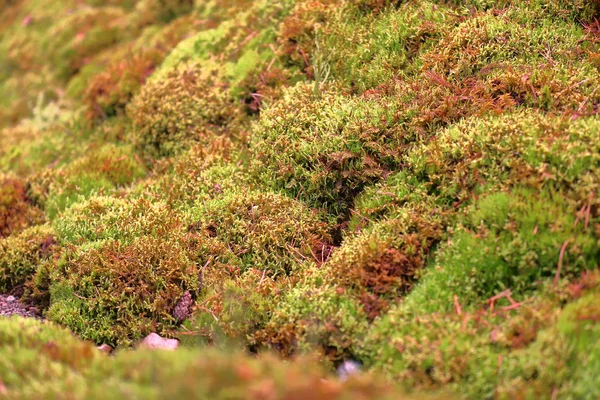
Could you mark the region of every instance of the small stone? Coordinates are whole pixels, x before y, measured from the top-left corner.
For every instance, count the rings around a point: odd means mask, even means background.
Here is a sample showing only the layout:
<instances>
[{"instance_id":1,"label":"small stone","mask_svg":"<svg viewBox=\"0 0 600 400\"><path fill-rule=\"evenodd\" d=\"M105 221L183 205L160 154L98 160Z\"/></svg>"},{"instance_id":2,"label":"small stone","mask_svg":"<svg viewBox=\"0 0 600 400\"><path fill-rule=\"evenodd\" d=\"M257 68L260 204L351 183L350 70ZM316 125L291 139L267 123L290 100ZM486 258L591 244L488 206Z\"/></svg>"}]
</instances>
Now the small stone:
<instances>
[{"instance_id":1,"label":"small stone","mask_svg":"<svg viewBox=\"0 0 600 400\"><path fill-rule=\"evenodd\" d=\"M351 360L346 360L337 368L337 372L338 376L341 381L345 381L351 376L359 374L361 371L361 365L359 362Z\"/></svg>"},{"instance_id":2,"label":"small stone","mask_svg":"<svg viewBox=\"0 0 600 400\"><path fill-rule=\"evenodd\" d=\"M13 296L11 295L7 297L6 300L8 302L13 302L17 299Z\"/></svg>"},{"instance_id":3,"label":"small stone","mask_svg":"<svg viewBox=\"0 0 600 400\"><path fill-rule=\"evenodd\" d=\"M26 27L30 25L32 23L33 19L30 15L27 15L22 21L22 26Z\"/></svg>"},{"instance_id":4,"label":"small stone","mask_svg":"<svg viewBox=\"0 0 600 400\"><path fill-rule=\"evenodd\" d=\"M101 352L106 354L110 354L113 350L113 348L109 345L105 344L103 344L97 347L97 349Z\"/></svg>"},{"instance_id":5,"label":"small stone","mask_svg":"<svg viewBox=\"0 0 600 400\"><path fill-rule=\"evenodd\" d=\"M140 344L140 347L145 348L152 349L156 349L175 350L179 345L179 341L176 339L172 339L164 338L157 334L153 332L146 336Z\"/></svg>"},{"instance_id":6,"label":"small stone","mask_svg":"<svg viewBox=\"0 0 600 400\"><path fill-rule=\"evenodd\" d=\"M186 291L177 303L173 310L172 315L176 320L177 322L181 322L185 320L189 316L191 311L191 307L193 303L192 297L190 292Z\"/></svg>"}]
</instances>

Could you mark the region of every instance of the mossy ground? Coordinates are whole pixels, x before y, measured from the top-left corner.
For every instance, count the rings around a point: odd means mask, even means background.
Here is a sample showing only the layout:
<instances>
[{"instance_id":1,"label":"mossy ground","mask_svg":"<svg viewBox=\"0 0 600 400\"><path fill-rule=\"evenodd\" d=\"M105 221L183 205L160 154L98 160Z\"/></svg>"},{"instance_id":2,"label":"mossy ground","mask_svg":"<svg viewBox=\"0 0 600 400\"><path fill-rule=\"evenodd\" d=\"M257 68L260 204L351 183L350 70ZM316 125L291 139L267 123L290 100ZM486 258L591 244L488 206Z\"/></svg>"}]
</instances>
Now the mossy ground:
<instances>
[{"instance_id":1,"label":"mossy ground","mask_svg":"<svg viewBox=\"0 0 600 400\"><path fill-rule=\"evenodd\" d=\"M600 367L598 310L600 242L600 5L597 1L479 0L445 1L333 0L196 0L83 1L0 0L0 289L37 302L50 322L0 320L0 393L17 398L55 398L71 392L75 398L144 397L301 398L310 391L312 398L398 398L397 386L414 393L473 398L597 398ZM125 350L151 331L180 339L185 349L172 354ZM326 372L349 358L364 363L365 376L344 384L332 381ZM100 356L91 343L120 346L115 358ZM184 296L194 302L185 321L174 312Z\"/></svg>"}]
</instances>

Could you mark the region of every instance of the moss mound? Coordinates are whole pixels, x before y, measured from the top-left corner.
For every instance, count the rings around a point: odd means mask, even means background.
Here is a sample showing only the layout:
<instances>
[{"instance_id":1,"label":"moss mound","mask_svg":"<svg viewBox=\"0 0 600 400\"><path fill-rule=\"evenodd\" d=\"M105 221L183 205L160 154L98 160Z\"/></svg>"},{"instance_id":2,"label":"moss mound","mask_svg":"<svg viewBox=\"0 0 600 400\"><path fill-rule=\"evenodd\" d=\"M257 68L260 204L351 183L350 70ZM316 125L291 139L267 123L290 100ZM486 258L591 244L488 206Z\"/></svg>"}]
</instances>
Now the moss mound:
<instances>
[{"instance_id":1,"label":"moss mound","mask_svg":"<svg viewBox=\"0 0 600 400\"><path fill-rule=\"evenodd\" d=\"M600 5L598 1L482 0L282 0L178 0L102 1L0 0L0 294L14 294L84 340L118 346L118 355L108 358L51 323L1 319L0 332L0 392L16 398L119 397L301 398L399 398L393 380L404 390L470 398L596 398L599 374L597 300L600 251ZM186 349L170 354L126 350L152 331L180 339ZM343 384L315 366L331 371L351 359L363 364L362 376Z\"/></svg>"}]
</instances>

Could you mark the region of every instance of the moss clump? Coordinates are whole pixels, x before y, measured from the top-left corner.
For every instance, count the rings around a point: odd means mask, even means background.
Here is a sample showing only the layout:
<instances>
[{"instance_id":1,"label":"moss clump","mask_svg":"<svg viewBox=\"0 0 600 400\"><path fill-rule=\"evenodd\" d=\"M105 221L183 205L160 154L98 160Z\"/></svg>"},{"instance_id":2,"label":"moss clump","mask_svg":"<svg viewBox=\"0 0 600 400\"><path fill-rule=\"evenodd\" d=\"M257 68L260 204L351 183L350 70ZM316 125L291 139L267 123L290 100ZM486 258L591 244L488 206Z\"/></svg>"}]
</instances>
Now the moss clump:
<instances>
[{"instance_id":1,"label":"moss clump","mask_svg":"<svg viewBox=\"0 0 600 400\"><path fill-rule=\"evenodd\" d=\"M54 221L57 237L63 244L73 244L80 245L92 242L107 240L116 240L126 244L130 243L136 238L142 236L149 236L160 238L169 236L176 237L181 230L183 223L166 205L158 202L153 203L143 200L128 200L120 198L103 196L94 196L87 200L75 204Z\"/></svg>"},{"instance_id":2,"label":"moss clump","mask_svg":"<svg viewBox=\"0 0 600 400\"><path fill-rule=\"evenodd\" d=\"M10 398L52 398L63 396L67 391L73 395L81 393L86 382L81 373L86 371L93 362L102 356L92 345L74 337L68 330L48 322L14 317L8 318L3 317L0 321L0 352L2 356L0 360L0 378L4 392L3 396Z\"/></svg>"},{"instance_id":3,"label":"moss clump","mask_svg":"<svg viewBox=\"0 0 600 400\"><path fill-rule=\"evenodd\" d=\"M539 113L517 112L501 116L464 121L440 132L432 142L412 152L408 157L409 163L413 166L414 176L423 181L429 191L435 193L449 203L464 203L473 195L491 187L508 187L521 184L563 190L563 195L577 208L588 202L596 202L594 193L599 189L598 172L599 167L597 122L595 118L580 118L574 121L565 118L548 116Z\"/></svg>"},{"instance_id":4,"label":"moss clump","mask_svg":"<svg viewBox=\"0 0 600 400\"><path fill-rule=\"evenodd\" d=\"M53 61L59 78L66 80L81 69L85 65L86 59L118 42L125 33L124 14L122 10L116 7L103 7L101 8L82 8L66 15L54 24L48 33L49 35L42 47L50 52Z\"/></svg>"},{"instance_id":5,"label":"moss clump","mask_svg":"<svg viewBox=\"0 0 600 400\"><path fill-rule=\"evenodd\" d=\"M185 211L194 204L215 199L227 192L240 187L252 187L252 180L248 173L231 160L231 154L235 149L226 137L221 140L217 140L211 143L210 148L199 144L178 157L171 159L162 172L158 174L156 165L154 170L156 174L154 179L142 181L134 190L132 195L152 199L161 199L175 209Z\"/></svg>"},{"instance_id":6,"label":"moss clump","mask_svg":"<svg viewBox=\"0 0 600 400\"><path fill-rule=\"evenodd\" d=\"M348 88L356 94L385 84L395 78L406 76L414 72L415 64L414 60L423 52L438 42L444 31L444 27L448 22L448 11L445 6L428 2L405 2L397 8L389 7L390 3L401 3L393 1L380 1L358 1L348 2L342 7L335 5L334 11L329 10L327 23L319 26L312 43L305 43L313 47L308 56L311 60L311 65L307 72L317 80L322 79L332 79ZM305 36L297 39L304 44L306 40ZM378 12L364 12L375 8Z\"/></svg>"},{"instance_id":7,"label":"moss clump","mask_svg":"<svg viewBox=\"0 0 600 400\"><path fill-rule=\"evenodd\" d=\"M297 354L310 351L316 351L331 363L336 364L348 358L354 358L354 349L364 338L368 330L368 320L367 315L362 306L357 300L345 294L343 289L328 284L316 271L312 271L312 276L290 288L272 311L271 316L261 329L254 333L251 337L251 343L259 347L267 347L287 357Z\"/></svg>"},{"instance_id":8,"label":"moss clump","mask_svg":"<svg viewBox=\"0 0 600 400\"><path fill-rule=\"evenodd\" d=\"M386 103L389 99L369 99L337 95L332 86L317 99L311 85L298 85L286 93L282 100L264 111L256 128L253 144L258 159L257 174L264 182L303 200L316 207L325 208L335 215L343 215L348 212L354 198L368 185L378 181L399 165L399 158L403 149L403 132L394 124L395 104Z\"/></svg>"},{"instance_id":9,"label":"moss clump","mask_svg":"<svg viewBox=\"0 0 600 400\"><path fill-rule=\"evenodd\" d=\"M77 249L66 249L63 255L49 271L51 304L47 314L48 319L65 325L86 339L113 344L129 344L152 331L163 333L176 322L171 315L173 308L186 290L194 291L198 289L198 269L188 258L182 245L174 241L168 241L141 235L129 244L123 244L117 241L107 241Z\"/></svg>"},{"instance_id":10,"label":"moss clump","mask_svg":"<svg viewBox=\"0 0 600 400\"><path fill-rule=\"evenodd\" d=\"M595 315L594 306L590 307L590 299L597 297L597 274L589 274L568 287L547 287L531 298L522 299L513 306L504 298L498 298L493 309L455 310L449 313L422 314L414 308L414 304L401 304L374 325L362 349L368 351L377 368L415 387L454 387L471 398L550 397L553 392L559 391L568 398L587 386L589 382L579 372L578 363L594 359L597 339L589 340L587 334L595 329L585 317L575 320L573 311L588 315ZM586 369L590 376L597 375L597 369ZM563 310L561 304L565 301L569 303Z\"/></svg>"},{"instance_id":11,"label":"moss clump","mask_svg":"<svg viewBox=\"0 0 600 400\"><path fill-rule=\"evenodd\" d=\"M129 147L108 144L98 148L90 148L83 157L78 158L64 168L39 176L35 190L37 200L44 204L48 218L53 219L61 212L72 205L94 194L109 194L116 188L129 184L143 176L146 170L139 159L134 155Z\"/></svg>"},{"instance_id":12,"label":"moss clump","mask_svg":"<svg viewBox=\"0 0 600 400\"><path fill-rule=\"evenodd\" d=\"M339 400L352 399L359 395L363 398L391 399L400 397L410 399L433 399L437 397L404 394L394 387L373 376L356 377L345 382L336 380L322 368L316 367L313 357L302 357L291 365L269 354L255 357L236 351L227 352L214 349L180 349L175 352L156 352L140 350L119 352L113 357L106 357L89 344L73 337L65 330L49 322L13 318L0 320L0 353L4 354L0 361L0 380L8 398L56 398L68 393L72 399L101 398L118 398L130 396L155 398L173 396L184 399L204 398L221 399L263 398L288 399L298 396L305 397L329 398Z\"/></svg>"},{"instance_id":13,"label":"moss clump","mask_svg":"<svg viewBox=\"0 0 600 400\"><path fill-rule=\"evenodd\" d=\"M26 193L26 184L18 179L13 179L0 175L0 239L20 232L28 226L34 225L43 221L43 212L38 208L33 205Z\"/></svg>"},{"instance_id":14,"label":"moss clump","mask_svg":"<svg viewBox=\"0 0 600 400\"><path fill-rule=\"evenodd\" d=\"M232 103L226 92L221 89L218 77L204 74L197 68L191 66L171 72L165 79L150 82L134 100L128 110L128 114L134 125L134 140L148 159L175 154L192 141L198 141L211 136L228 133L228 129L235 119L236 106Z\"/></svg>"},{"instance_id":15,"label":"moss clump","mask_svg":"<svg viewBox=\"0 0 600 400\"><path fill-rule=\"evenodd\" d=\"M56 244L53 229L47 226L35 226L22 231L19 235L14 234L6 238L0 238L0 289L4 292L11 290L17 286L23 284L34 275L39 265L52 254L52 247Z\"/></svg>"},{"instance_id":16,"label":"moss clump","mask_svg":"<svg viewBox=\"0 0 600 400\"><path fill-rule=\"evenodd\" d=\"M152 73L163 58L163 54L157 50L152 49L136 54L131 54L112 64L101 73L91 79L84 94L85 102L88 108L87 117L92 120L99 118L105 118L124 113L125 107L140 89L145 81Z\"/></svg>"},{"instance_id":17,"label":"moss clump","mask_svg":"<svg viewBox=\"0 0 600 400\"><path fill-rule=\"evenodd\" d=\"M339 285L360 301L365 311L371 320L386 310L389 304L393 303L411 291L429 260L429 253L444 236L445 215L441 209L420 207L410 208L406 207L397 210L393 217L377 222L354 237L348 237L339 249L333 252L332 257L325 266L326 281Z\"/></svg>"},{"instance_id":18,"label":"moss clump","mask_svg":"<svg viewBox=\"0 0 600 400\"><path fill-rule=\"evenodd\" d=\"M191 211L192 229L224 243L240 260L243 269L258 266L268 271L270 275L291 274L305 261L319 261L317 255L329 242L328 225L322 221L318 212L310 209L301 203L285 196L255 191L237 192L225 193L211 201L199 205Z\"/></svg>"},{"instance_id":19,"label":"moss clump","mask_svg":"<svg viewBox=\"0 0 600 400\"><path fill-rule=\"evenodd\" d=\"M191 241L197 243L195 250L200 262L203 290L198 302L203 305L197 309L194 318L188 325L189 330L202 332L199 336L218 341L224 336L252 345L251 335L263 327L270 314L279 307L278 295L293 285L301 271L324 262L331 248L328 224L322 221L319 214L299 202L282 195L253 191L242 192L229 191L192 209L190 218L193 222L189 227L192 236Z\"/></svg>"},{"instance_id":20,"label":"moss clump","mask_svg":"<svg viewBox=\"0 0 600 400\"><path fill-rule=\"evenodd\" d=\"M155 20L163 22L167 22L183 14L189 13L193 8L194 4L194 0L142 0L135 5L140 14L150 14L145 18L151 21Z\"/></svg>"},{"instance_id":21,"label":"moss clump","mask_svg":"<svg viewBox=\"0 0 600 400\"><path fill-rule=\"evenodd\" d=\"M441 251L420 285L413 292L407 302L413 302L426 312L447 311L453 306L453 295L457 295L463 306L474 306L507 289L511 289L515 294L524 295L536 289L548 278L569 280L586 270L596 268L599 249L597 238L588 225L581 223L575 211L570 207L561 194L546 191L536 192L529 189L515 189L511 192L491 194L481 198L472 208L464 222L450 239L449 244Z\"/></svg>"}]
</instances>

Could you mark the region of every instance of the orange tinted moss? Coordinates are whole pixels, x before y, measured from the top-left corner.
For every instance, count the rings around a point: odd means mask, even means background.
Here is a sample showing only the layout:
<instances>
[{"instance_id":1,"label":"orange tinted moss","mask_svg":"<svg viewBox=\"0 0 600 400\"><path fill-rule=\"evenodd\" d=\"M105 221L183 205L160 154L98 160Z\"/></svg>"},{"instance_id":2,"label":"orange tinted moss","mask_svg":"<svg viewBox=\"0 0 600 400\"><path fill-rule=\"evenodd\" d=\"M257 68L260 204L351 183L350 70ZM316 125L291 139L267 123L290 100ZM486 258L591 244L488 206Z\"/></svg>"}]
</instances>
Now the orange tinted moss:
<instances>
[{"instance_id":1,"label":"orange tinted moss","mask_svg":"<svg viewBox=\"0 0 600 400\"><path fill-rule=\"evenodd\" d=\"M0 238L15 234L22 230L28 226L40 223L44 220L43 212L32 204L26 193L27 188L25 183L15 179L5 178L0 181Z\"/></svg>"},{"instance_id":2,"label":"orange tinted moss","mask_svg":"<svg viewBox=\"0 0 600 400\"><path fill-rule=\"evenodd\" d=\"M162 52L155 50L151 50L129 55L124 59L113 63L103 72L92 79L84 95L88 110L87 117L92 120L99 118L106 118L122 113L125 107L139 90L146 80L153 72L164 56Z\"/></svg>"}]
</instances>

